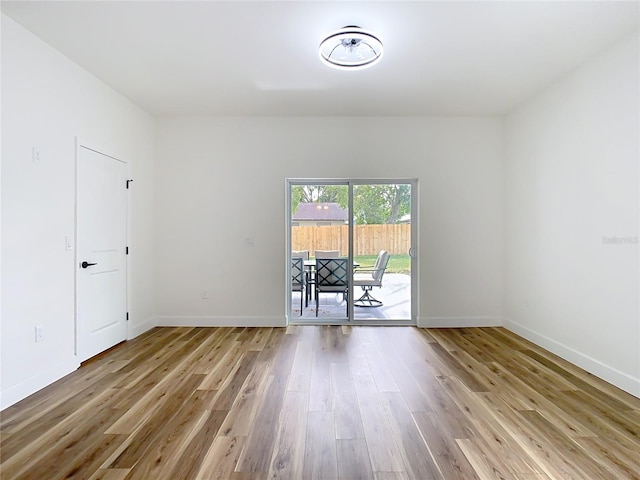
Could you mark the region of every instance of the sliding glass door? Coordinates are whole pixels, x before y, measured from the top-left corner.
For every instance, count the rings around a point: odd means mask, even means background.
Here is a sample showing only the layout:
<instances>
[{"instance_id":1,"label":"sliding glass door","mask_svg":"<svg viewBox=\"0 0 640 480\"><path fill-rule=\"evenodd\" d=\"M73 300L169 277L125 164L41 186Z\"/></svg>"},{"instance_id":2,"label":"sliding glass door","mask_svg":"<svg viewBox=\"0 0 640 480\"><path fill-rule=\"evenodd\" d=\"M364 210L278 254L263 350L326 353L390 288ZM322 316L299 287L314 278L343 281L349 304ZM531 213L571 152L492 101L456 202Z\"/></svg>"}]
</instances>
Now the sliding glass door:
<instances>
[{"instance_id":1,"label":"sliding glass door","mask_svg":"<svg viewBox=\"0 0 640 480\"><path fill-rule=\"evenodd\" d=\"M411 212L415 209L416 180L306 180L288 179L287 184L287 221L288 229L286 254L287 277L287 313L289 323L360 323L385 325L394 324L416 324L416 308L412 299L416 287L413 274L416 263L414 244L414 223Z\"/></svg>"}]
</instances>

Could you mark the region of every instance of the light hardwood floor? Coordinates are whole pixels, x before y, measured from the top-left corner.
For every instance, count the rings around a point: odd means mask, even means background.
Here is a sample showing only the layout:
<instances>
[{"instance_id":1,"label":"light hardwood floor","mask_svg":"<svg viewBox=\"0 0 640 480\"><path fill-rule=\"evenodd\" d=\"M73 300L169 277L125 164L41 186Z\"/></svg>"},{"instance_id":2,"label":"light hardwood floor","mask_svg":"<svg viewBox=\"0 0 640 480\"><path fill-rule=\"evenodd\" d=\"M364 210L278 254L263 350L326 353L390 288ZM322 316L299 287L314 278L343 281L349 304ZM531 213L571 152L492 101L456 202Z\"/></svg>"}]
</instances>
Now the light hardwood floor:
<instances>
[{"instance_id":1,"label":"light hardwood floor","mask_svg":"<svg viewBox=\"0 0 640 480\"><path fill-rule=\"evenodd\" d=\"M157 328L98 357L68 376L1 413L1 478L43 480L69 478L112 479L357 479L508 479L527 480L560 479L598 480L640 479L640 401L502 328L438 329L421 330L411 327L298 326L286 328Z\"/></svg>"}]
</instances>

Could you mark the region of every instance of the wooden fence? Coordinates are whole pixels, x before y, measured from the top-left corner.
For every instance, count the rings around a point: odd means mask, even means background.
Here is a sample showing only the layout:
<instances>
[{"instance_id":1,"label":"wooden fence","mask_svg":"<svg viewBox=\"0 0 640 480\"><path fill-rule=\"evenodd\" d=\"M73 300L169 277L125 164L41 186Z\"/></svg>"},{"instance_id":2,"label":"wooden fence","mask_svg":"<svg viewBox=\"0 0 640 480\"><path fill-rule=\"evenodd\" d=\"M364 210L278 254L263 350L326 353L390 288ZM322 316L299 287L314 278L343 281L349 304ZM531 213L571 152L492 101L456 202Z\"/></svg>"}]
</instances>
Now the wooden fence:
<instances>
[{"instance_id":1,"label":"wooden fence","mask_svg":"<svg viewBox=\"0 0 640 480\"><path fill-rule=\"evenodd\" d=\"M407 254L411 244L411 224L383 224L381 225L354 225L354 256L367 255L377 255L380 250L385 250L390 254ZM292 250L309 250L311 257L316 250L340 250L342 256L348 254L348 225L338 225L336 226L295 226L291 227L292 239Z\"/></svg>"}]
</instances>

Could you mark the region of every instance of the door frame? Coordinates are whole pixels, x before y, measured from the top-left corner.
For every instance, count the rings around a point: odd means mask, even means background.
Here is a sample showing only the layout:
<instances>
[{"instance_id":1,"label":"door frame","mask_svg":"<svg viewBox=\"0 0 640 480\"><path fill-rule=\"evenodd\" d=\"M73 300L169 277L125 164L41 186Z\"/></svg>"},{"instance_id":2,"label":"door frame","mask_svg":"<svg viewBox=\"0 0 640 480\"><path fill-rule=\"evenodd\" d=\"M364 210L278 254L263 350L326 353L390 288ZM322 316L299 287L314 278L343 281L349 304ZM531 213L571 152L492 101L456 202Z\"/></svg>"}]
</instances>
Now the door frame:
<instances>
[{"instance_id":1,"label":"door frame","mask_svg":"<svg viewBox=\"0 0 640 480\"><path fill-rule=\"evenodd\" d=\"M407 320L396 320L391 323L354 319L354 311L353 298L348 303L348 314L344 324L353 325L404 325L417 326L420 308L419 299L419 260L419 236L418 213L419 180L414 178L285 178L285 267L291 263L291 187L295 185L343 185L348 187L348 211L353 212L353 187L357 185L378 184L411 184L411 246L409 251L411 267L411 318ZM302 322L296 317L292 316L291 287L291 275L290 268L285 268L285 323L295 325L299 324L310 325L309 321ZM353 273L352 269L353 261L354 228L353 215L349 215L349 250L348 254L349 262L349 291L353 293ZM329 323L336 323L335 319L325 321L319 319L314 322L318 324Z\"/></svg>"},{"instance_id":2,"label":"door frame","mask_svg":"<svg viewBox=\"0 0 640 480\"><path fill-rule=\"evenodd\" d=\"M79 335L78 300L79 302L78 289L79 270L78 267L80 260L78 250L78 206L79 202L78 175L78 163L80 152L80 148L85 148L125 164L128 178L130 177L130 171L131 167L130 163L123 159L124 157L116 153L114 148L106 148L102 145L77 136L75 138L75 183L74 234L74 346L74 356L79 357L79 346L80 340ZM131 295L130 288L130 256L127 252L124 266L125 272L125 304L127 313L126 328L126 339L131 339L131 330L128 313L130 312L130 299ZM125 212L125 227L126 244L129 245L130 234L131 228L129 210L130 210L130 201L127 189Z\"/></svg>"}]
</instances>

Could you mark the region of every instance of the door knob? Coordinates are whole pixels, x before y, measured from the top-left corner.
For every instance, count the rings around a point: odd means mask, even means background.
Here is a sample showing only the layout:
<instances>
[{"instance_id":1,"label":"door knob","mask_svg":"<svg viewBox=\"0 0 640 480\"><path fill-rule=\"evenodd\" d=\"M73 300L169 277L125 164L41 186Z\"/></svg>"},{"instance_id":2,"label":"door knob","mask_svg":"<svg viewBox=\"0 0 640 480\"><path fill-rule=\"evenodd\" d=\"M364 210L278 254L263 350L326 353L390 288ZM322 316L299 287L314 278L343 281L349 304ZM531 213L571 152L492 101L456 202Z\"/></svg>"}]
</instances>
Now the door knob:
<instances>
[{"instance_id":1,"label":"door knob","mask_svg":"<svg viewBox=\"0 0 640 480\"><path fill-rule=\"evenodd\" d=\"M84 269L85 269L90 266L97 265L97 263L90 263L86 261L84 261L81 263L81 267Z\"/></svg>"}]
</instances>

